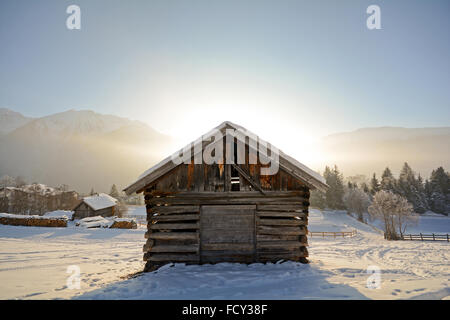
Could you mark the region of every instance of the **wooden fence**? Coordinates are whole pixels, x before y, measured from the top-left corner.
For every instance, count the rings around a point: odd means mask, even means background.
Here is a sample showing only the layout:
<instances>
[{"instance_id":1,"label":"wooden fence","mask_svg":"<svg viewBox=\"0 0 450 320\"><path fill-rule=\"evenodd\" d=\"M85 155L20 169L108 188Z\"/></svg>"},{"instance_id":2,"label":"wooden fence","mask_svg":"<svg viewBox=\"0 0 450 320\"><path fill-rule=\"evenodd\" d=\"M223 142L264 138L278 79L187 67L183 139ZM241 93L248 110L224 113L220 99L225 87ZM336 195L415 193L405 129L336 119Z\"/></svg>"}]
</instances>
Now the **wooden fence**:
<instances>
[{"instance_id":1,"label":"wooden fence","mask_svg":"<svg viewBox=\"0 0 450 320\"><path fill-rule=\"evenodd\" d=\"M450 242L450 239L449 234L433 234L435 233L429 234L424 234L420 233L418 234L401 234L401 240L407 240L414 241L412 240L425 241L445 241Z\"/></svg>"},{"instance_id":2,"label":"wooden fence","mask_svg":"<svg viewBox=\"0 0 450 320\"><path fill-rule=\"evenodd\" d=\"M316 236L323 237L335 237L333 238L340 237L344 237L342 238L348 237L352 237L356 235L357 234L357 230L355 229L356 230L345 232L328 232L316 231L314 232L308 231L308 235L312 237Z\"/></svg>"}]
</instances>

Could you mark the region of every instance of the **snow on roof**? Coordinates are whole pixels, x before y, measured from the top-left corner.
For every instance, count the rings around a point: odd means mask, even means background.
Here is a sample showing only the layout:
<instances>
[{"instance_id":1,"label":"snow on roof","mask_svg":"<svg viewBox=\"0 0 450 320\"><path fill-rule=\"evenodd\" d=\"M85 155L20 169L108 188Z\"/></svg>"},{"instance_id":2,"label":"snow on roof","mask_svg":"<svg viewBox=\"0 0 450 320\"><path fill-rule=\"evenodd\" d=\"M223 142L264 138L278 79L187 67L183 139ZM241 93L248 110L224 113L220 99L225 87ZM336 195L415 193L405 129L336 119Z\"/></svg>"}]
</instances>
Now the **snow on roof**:
<instances>
[{"instance_id":1,"label":"snow on roof","mask_svg":"<svg viewBox=\"0 0 450 320\"><path fill-rule=\"evenodd\" d=\"M105 193L102 193L83 198L83 202L85 203L94 210L98 210L110 207L115 206L118 200Z\"/></svg>"},{"instance_id":2,"label":"snow on roof","mask_svg":"<svg viewBox=\"0 0 450 320\"><path fill-rule=\"evenodd\" d=\"M328 187L324 178L319 173L314 171L298 161L279 150L278 150L280 158L283 158L299 170L304 173L302 178L309 184L320 190L326 190ZM243 133L247 135L255 137L262 143L268 143L260 138L260 137L241 126L228 121L226 121L221 124L204 135L177 152L175 154L179 153L190 145L194 144L194 150L196 150L195 146L205 140L208 140L215 134L216 130L222 130L228 128L232 128ZM130 194L139 190L149 183L146 178L150 176L159 169L171 162L173 158L172 155L166 158L149 169L139 176L137 180L123 190L128 194ZM159 177L153 177L150 182L154 180ZM237 139L243 139L238 134ZM240 141L245 143L245 139Z\"/></svg>"}]
</instances>

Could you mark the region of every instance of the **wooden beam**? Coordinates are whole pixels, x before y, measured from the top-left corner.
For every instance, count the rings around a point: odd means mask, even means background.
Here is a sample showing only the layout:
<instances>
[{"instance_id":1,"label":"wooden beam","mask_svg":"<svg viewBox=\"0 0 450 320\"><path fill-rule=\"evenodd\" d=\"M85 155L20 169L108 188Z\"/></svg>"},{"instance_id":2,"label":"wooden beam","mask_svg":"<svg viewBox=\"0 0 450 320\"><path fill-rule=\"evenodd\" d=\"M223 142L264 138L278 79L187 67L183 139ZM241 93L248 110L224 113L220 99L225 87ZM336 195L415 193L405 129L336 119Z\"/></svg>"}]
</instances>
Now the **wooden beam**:
<instances>
[{"instance_id":1,"label":"wooden beam","mask_svg":"<svg viewBox=\"0 0 450 320\"><path fill-rule=\"evenodd\" d=\"M154 261L161 262L159 261L172 262L198 262L199 260L199 255L195 254L160 254L158 253L154 254L148 253L146 259L147 257L147 261Z\"/></svg>"},{"instance_id":2,"label":"wooden beam","mask_svg":"<svg viewBox=\"0 0 450 320\"><path fill-rule=\"evenodd\" d=\"M266 225L271 226L269 225L276 226L295 226L306 225L306 221L302 221L297 219L258 219L257 221L258 225Z\"/></svg>"},{"instance_id":3,"label":"wooden beam","mask_svg":"<svg viewBox=\"0 0 450 320\"><path fill-rule=\"evenodd\" d=\"M224 192L206 191L195 192L185 191L180 191L178 192L174 192L169 195L165 197L153 197L156 198L170 198L174 197L195 198L221 198L226 197L230 198L249 197L261 197L261 193L258 191L222 191ZM271 197L298 197L309 198L309 191L297 190L291 191L264 191L265 195Z\"/></svg>"},{"instance_id":4,"label":"wooden beam","mask_svg":"<svg viewBox=\"0 0 450 320\"><path fill-rule=\"evenodd\" d=\"M308 216L304 213L298 212L286 212L266 211L257 211L257 216L262 217L294 217L305 218Z\"/></svg>"},{"instance_id":5,"label":"wooden beam","mask_svg":"<svg viewBox=\"0 0 450 320\"><path fill-rule=\"evenodd\" d=\"M258 242L257 244L257 248L278 249L276 248L285 249L300 248L305 246L305 243L304 243L297 241L270 241L266 242Z\"/></svg>"},{"instance_id":6,"label":"wooden beam","mask_svg":"<svg viewBox=\"0 0 450 320\"><path fill-rule=\"evenodd\" d=\"M260 194L260 197L247 197L241 196L229 197L222 195L221 197L215 196L201 198L189 197L177 197L155 198L151 200L146 201L147 204L158 204L162 205L169 204L173 205L196 204L202 205L241 204L257 204L261 203L272 204L290 204L298 206L309 206L309 200L301 197L274 197L264 196ZM237 190L236 193L240 193ZM218 194L222 194L219 191Z\"/></svg>"},{"instance_id":7,"label":"wooden beam","mask_svg":"<svg viewBox=\"0 0 450 320\"><path fill-rule=\"evenodd\" d=\"M156 253L156 252L161 253L185 253L187 252L198 253L199 250L198 245L157 245L155 246L150 248L149 252Z\"/></svg>"},{"instance_id":8,"label":"wooden beam","mask_svg":"<svg viewBox=\"0 0 450 320\"><path fill-rule=\"evenodd\" d=\"M199 220L199 214L176 214L172 215L154 215L149 218L152 221L158 222L159 221L182 221L195 220Z\"/></svg>"},{"instance_id":9,"label":"wooden beam","mask_svg":"<svg viewBox=\"0 0 450 320\"><path fill-rule=\"evenodd\" d=\"M262 234L267 234L276 235L280 234L287 235L306 235L306 231L301 229L297 227L280 227L262 226L258 226L257 230L257 234L261 235Z\"/></svg>"},{"instance_id":10,"label":"wooden beam","mask_svg":"<svg viewBox=\"0 0 450 320\"><path fill-rule=\"evenodd\" d=\"M194 229L198 229L199 227L199 223L155 223L150 226L151 229L156 230L171 230Z\"/></svg>"},{"instance_id":11,"label":"wooden beam","mask_svg":"<svg viewBox=\"0 0 450 320\"><path fill-rule=\"evenodd\" d=\"M257 210L262 211L277 211L300 212L304 212L302 211L306 208L302 206L298 206L287 204L281 205L265 204L261 204L257 206Z\"/></svg>"},{"instance_id":12,"label":"wooden beam","mask_svg":"<svg viewBox=\"0 0 450 320\"><path fill-rule=\"evenodd\" d=\"M155 206L151 208L151 212L153 213L157 213L163 215L168 214L189 213L198 213L200 208L199 205L190 205L186 206ZM162 199L168 199L166 198L154 198L151 200Z\"/></svg>"},{"instance_id":13,"label":"wooden beam","mask_svg":"<svg viewBox=\"0 0 450 320\"><path fill-rule=\"evenodd\" d=\"M256 189L264 195L265 193L259 183L252 179L250 175L243 169L240 166L233 163L232 166L237 170L239 174L243 177Z\"/></svg>"},{"instance_id":14,"label":"wooden beam","mask_svg":"<svg viewBox=\"0 0 450 320\"><path fill-rule=\"evenodd\" d=\"M151 233L147 236L151 239L174 240L197 240L198 238L198 233L196 232L157 232L155 233Z\"/></svg>"}]
</instances>

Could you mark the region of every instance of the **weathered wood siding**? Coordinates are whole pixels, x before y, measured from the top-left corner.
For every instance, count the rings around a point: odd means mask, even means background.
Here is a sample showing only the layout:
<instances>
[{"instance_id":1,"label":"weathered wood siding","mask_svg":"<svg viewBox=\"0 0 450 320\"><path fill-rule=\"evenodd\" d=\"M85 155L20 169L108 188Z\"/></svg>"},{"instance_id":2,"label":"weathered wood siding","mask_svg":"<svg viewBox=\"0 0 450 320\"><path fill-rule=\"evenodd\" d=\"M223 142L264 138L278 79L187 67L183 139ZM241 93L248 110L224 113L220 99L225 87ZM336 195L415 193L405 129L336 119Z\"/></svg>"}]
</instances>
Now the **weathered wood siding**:
<instances>
[{"instance_id":1,"label":"weathered wood siding","mask_svg":"<svg viewBox=\"0 0 450 320\"><path fill-rule=\"evenodd\" d=\"M170 172L171 173L158 179L146 188L153 187L154 190L160 190L166 192L191 191L199 192L204 191L212 191L216 192L231 191L231 182L230 182L232 166L227 164L223 165L215 164L211 165L201 164L181 164ZM261 165L253 164L245 165L241 163L240 167L256 182L260 185L263 190L270 191L288 191L299 190L307 186L303 182L293 177L284 170L280 168L277 174L269 176L264 176L260 175L260 171ZM256 190L243 176L239 174L240 191L249 191Z\"/></svg>"},{"instance_id":2,"label":"weathered wood siding","mask_svg":"<svg viewBox=\"0 0 450 320\"><path fill-rule=\"evenodd\" d=\"M111 207L98 210L94 210L87 205L86 203L82 202L74 211L73 219L81 219L86 217L99 216L107 217L115 215L114 214L114 207Z\"/></svg>"},{"instance_id":3,"label":"weathered wood siding","mask_svg":"<svg viewBox=\"0 0 450 320\"><path fill-rule=\"evenodd\" d=\"M252 262L256 261L256 236L255 219L256 205L218 205L214 206L202 206L200 217L200 261L203 263L211 263L225 261Z\"/></svg>"},{"instance_id":4,"label":"weathered wood siding","mask_svg":"<svg viewBox=\"0 0 450 320\"><path fill-rule=\"evenodd\" d=\"M153 270L161 265L172 262L197 263L212 263L224 261L249 262L275 262L281 259L305 262L308 255L307 246L307 222L310 191L308 184L290 171L288 164L281 166L277 174L269 176L260 175L260 170L263 166L257 158L257 164L249 164L248 145L244 164L233 165L229 164L181 164L143 188L147 209L148 230L146 234L147 241L143 248L147 271ZM239 181L238 191L232 181Z\"/></svg>"},{"instance_id":5,"label":"weathered wood siding","mask_svg":"<svg viewBox=\"0 0 450 320\"><path fill-rule=\"evenodd\" d=\"M294 191L267 191L265 195L257 191L225 192L181 192L177 194L169 193L165 195L160 191L148 189L145 193L147 208L148 230L146 234L147 242L144 246L144 260L147 261L146 270L151 270L168 262L205 263L227 261L252 262L273 262L283 259L303 262L308 255L307 247L307 221L309 201L309 191L305 189ZM217 216L213 218L214 212L207 208L215 208Z\"/></svg>"}]
</instances>

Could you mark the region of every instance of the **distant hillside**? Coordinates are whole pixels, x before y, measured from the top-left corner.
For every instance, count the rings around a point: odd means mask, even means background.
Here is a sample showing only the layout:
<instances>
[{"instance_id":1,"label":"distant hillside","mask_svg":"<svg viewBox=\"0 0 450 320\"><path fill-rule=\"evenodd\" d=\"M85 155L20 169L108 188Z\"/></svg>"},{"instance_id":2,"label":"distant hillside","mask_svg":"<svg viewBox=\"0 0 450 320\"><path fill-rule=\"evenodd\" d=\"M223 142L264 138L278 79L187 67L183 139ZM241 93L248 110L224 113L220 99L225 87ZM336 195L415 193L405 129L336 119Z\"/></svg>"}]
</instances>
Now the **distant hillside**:
<instances>
[{"instance_id":1,"label":"distant hillside","mask_svg":"<svg viewBox=\"0 0 450 320\"><path fill-rule=\"evenodd\" d=\"M423 176L428 177L431 171L439 166L450 169L450 127L434 128L411 128L389 127L381 127L379 128L365 128L350 132L334 134L326 137L322 140L321 147L323 156L322 167L326 164L336 164L341 168L345 175L363 174L370 175L374 172L380 173L388 165L394 172L398 172L405 161L409 163L415 171L420 172Z\"/></svg>"},{"instance_id":2,"label":"distant hillside","mask_svg":"<svg viewBox=\"0 0 450 320\"><path fill-rule=\"evenodd\" d=\"M21 175L31 182L35 181L51 185L65 184L82 192L88 192L92 187L97 191L108 191L113 182L121 188L135 180L137 176L168 154L169 151L173 151L172 140L169 136L160 133L143 123L110 115L104 115L89 111L79 111L68 111L28 121L23 125L0 137L0 175L7 174L12 176Z\"/></svg>"},{"instance_id":3,"label":"distant hillside","mask_svg":"<svg viewBox=\"0 0 450 320\"><path fill-rule=\"evenodd\" d=\"M0 135L3 135L8 133L26 124L30 121L33 119L31 118L26 117L19 113L5 108L0 108Z\"/></svg>"}]
</instances>

